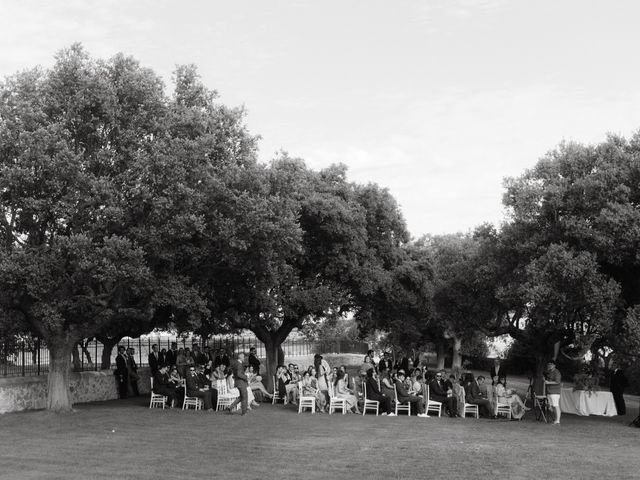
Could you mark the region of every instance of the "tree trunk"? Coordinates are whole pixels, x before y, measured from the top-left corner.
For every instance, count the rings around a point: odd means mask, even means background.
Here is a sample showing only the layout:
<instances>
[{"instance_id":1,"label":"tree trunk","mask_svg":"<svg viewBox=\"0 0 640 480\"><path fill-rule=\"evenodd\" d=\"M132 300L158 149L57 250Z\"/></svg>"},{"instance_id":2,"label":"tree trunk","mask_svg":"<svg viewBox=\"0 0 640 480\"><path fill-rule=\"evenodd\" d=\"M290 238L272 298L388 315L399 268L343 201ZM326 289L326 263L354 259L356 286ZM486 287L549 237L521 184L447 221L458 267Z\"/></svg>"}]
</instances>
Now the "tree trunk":
<instances>
[{"instance_id":1,"label":"tree trunk","mask_svg":"<svg viewBox=\"0 0 640 480\"><path fill-rule=\"evenodd\" d=\"M47 409L56 412L68 412L72 411L72 405L69 381L69 374L71 363L71 355L75 347L75 343L66 339L61 339L53 337L46 340L49 347L50 357L48 381Z\"/></svg>"},{"instance_id":2,"label":"tree trunk","mask_svg":"<svg viewBox=\"0 0 640 480\"><path fill-rule=\"evenodd\" d=\"M445 369L446 347L446 343L443 341L438 341L436 344L437 360L436 367L437 371Z\"/></svg>"},{"instance_id":3,"label":"tree trunk","mask_svg":"<svg viewBox=\"0 0 640 480\"><path fill-rule=\"evenodd\" d=\"M101 358L101 369L106 370L111 368L111 358L113 349L117 344L121 338L100 338L101 343L103 344L103 348Z\"/></svg>"},{"instance_id":4,"label":"tree trunk","mask_svg":"<svg viewBox=\"0 0 640 480\"><path fill-rule=\"evenodd\" d=\"M272 338L268 340L263 342L265 346L266 356L266 378L263 378L263 382L268 390L273 392L275 387L273 381L273 377L275 374L278 365L280 365L279 360L280 351L282 350L279 345L276 345Z\"/></svg>"},{"instance_id":5,"label":"tree trunk","mask_svg":"<svg viewBox=\"0 0 640 480\"><path fill-rule=\"evenodd\" d=\"M534 390L536 394L541 395L544 391L544 373L548 359L547 355L542 355L536 354L535 357L536 365L536 369L534 383Z\"/></svg>"},{"instance_id":6,"label":"tree trunk","mask_svg":"<svg viewBox=\"0 0 640 480\"><path fill-rule=\"evenodd\" d=\"M78 343L76 343L73 347L71 352L72 356L73 371L78 372L82 370L79 352L78 351Z\"/></svg>"},{"instance_id":7,"label":"tree trunk","mask_svg":"<svg viewBox=\"0 0 640 480\"><path fill-rule=\"evenodd\" d=\"M462 367L462 358L460 354L461 347L462 341L459 337L455 336L453 338L453 344L452 348L453 352L452 359L452 368L457 367Z\"/></svg>"}]
</instances>

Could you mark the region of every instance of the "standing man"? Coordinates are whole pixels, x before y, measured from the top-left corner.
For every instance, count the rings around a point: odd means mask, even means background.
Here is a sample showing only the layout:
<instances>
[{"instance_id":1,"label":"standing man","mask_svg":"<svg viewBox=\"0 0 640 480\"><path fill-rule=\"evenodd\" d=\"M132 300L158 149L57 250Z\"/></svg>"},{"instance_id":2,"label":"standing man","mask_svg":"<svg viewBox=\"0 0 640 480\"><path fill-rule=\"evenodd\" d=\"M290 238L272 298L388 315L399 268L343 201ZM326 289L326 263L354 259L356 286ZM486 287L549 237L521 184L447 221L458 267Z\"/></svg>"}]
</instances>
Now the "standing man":
<instances>
[{"instance_id":1,"label":"standing man","mask_svg":"<svg viewBox=\"0 0 640 480\"><path fill-rule=\"evenodd\" d=\"M230 361L229 367L233 375L235 386L239 392L239 396L232 404L227 407L226 412L232 414L233 412L233 408L241 401L241 415L245 415L247 413L248 401L248 391L247 393L248 383L244 369L244 365L243 365L245 357L243 352L237 353L237 358Z\"/></svg>"},{"instance_id":2,"label":"standing man","mask_svg":"<svg viewBox=\"0 0 640 480\"><path fill-rule=\"evenodd\" d=\"M249 365L253 367L253 372L254 370L255 375L260 375L260 367L261 363L257 356L257 352L256 347L251 347L249 353L249 357L248 359Z\"/></svg>"},{"instance_id":3,"label":"standing man","mask_svg":"<svg viewBox=\"0 0 640 480\"><path fill-rule=\"evenodd\" d=\"M166 353L165 359L167 365L171 366L176 364L177 357L178 353L177 343L172 341L170 350Z\"/></svg>"},{"instance_id":4,"label":"standing man","mask_svg":"<svg viewBox=\"0 0 640 480\"><path fill-rule=\"evenodd\" d=\"M628 385L628 381L621 368L616 368L611 378L610 387L610 391L612 392L618 415L626 415L626 406L625 401L623 396L624 390Z\"/></svg>"},{"instance_id":5,"label":"standing man","mask_svg":"<svg viewBox=\"0 0 640 480\"><path fill-rule=\"evenodd\" d=\"M127 394L128 390L129 380L126 351L124 346L120 346L118 349L118 354L116 357L116 366L115 375L118 383L119 395L121 399L127 398Z\"/></svg>"},{"instance_id":6,"label":"standing man","mask_svg":"<svg viewBox=\"0 0 640 480\"><path fill-rule=\"evenodd\" d=\"M546 388L546 395L549 401L550 405L554 410L555 414L555 418L554 425L560 424L561 412L560 406L561 384L561 373L557 370L554 360L548 362L546 371L544 375L544 381Z\"/></svg>"},{"instance_id":7,"label":"standing man","mask_svg":"<svg viewBox=\"0 0 640 480\"><path fill-rule=\"evenodd\" d=\"M506 372L504 368L501 364L500 359L496 357L492 366L490 370L490 377L492 380L492 385L494 384L493 379L497 376L500 378L504 378L505 380L505 387L506 385Z\"/></svg>"},{"instance_id":8,"label":"standing man","mask_svg":"<svg viewBox=\"0 0 640 480\"><path fill-rule=\"evenodd\" d=\"M127 349L127 366L129 381L131 391L134 396L138 396L140 395L137 382L138 382L139 376L137 372L138 367L135 361L135 350L132 346Z\"/></svg>"},{"instance_id":9,"label":"standing man","mask_svg":"<svg viewBox=\"0 0 640 480\"><path fill-rule=\"evenodd\" d=\"M157 371L160 364L165 362L160 362L160 354L158 351L158 345L153 343L152 350L148 356L148 363L151 371L151 375L154 376Z\"/></svg>"}]
</instances>

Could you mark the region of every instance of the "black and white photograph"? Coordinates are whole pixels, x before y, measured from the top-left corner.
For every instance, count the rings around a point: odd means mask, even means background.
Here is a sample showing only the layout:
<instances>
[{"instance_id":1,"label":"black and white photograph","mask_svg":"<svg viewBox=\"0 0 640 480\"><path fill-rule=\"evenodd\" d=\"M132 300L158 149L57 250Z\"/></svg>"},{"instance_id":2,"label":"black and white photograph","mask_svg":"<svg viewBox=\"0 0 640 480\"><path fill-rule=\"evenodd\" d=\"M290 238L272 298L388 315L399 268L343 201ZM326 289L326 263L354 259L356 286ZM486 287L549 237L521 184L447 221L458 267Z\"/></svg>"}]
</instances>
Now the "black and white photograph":
<instances>
[{"instance_id":1,"label":"black and white photograph","mask_svg":"<svg viewBox=\"0 0 640 480\"><path fill-rule=\"evenodd\" d=\"M248 0L244 1L0 0L0 480L228 479L381 480L448 479L573 480L640 479L640 239L640 3L629 0L399 0Z\"/></svg>"}]
</instances>

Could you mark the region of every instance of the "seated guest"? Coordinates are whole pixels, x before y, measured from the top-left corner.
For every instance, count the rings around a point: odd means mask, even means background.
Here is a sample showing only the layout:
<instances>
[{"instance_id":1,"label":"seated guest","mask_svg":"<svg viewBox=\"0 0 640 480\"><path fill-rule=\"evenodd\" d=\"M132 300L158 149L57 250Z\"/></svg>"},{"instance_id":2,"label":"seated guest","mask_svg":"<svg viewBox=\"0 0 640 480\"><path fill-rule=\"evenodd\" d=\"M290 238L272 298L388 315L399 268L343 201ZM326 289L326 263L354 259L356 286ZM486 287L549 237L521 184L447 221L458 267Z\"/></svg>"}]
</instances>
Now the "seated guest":
<instances>
[{"instance_id":1,"label":"seated guest","mask_svg":"<svg viewBox=\"0 0 640 480\"><path fill-rule=\"evenodd\" d=\"M287 369L284 365L279 365L277 368L275 377L276 377L277 388L280 398L287 399L287 390L286 386L290 383L291 379ZM273 387L276 388L276 386Z\"/></svg>"},{"instance_id":2,"label":"seated guest","mask_svg":"<svg viewBox=\"0 0 640 480\"><path fill-rule=\"evenodd\" d=\"M390 398L393 404L395 401L395 394L394 383L390 375L390 369L383 368L379 373L380 384L380 388L381 394Z\"/></svg>"},{"instance_id":3,"label":"seated guest","mask_svg":"<svg viewBox=\"0 0 640 480\"><path fill-rule=\"evenodd\" d=\"M174 404L177 396L176 387L171 385L169 381L168 368L165 364L158 367L158 371L154 377L153 388L153 392L160 395L167 397L167 403L170 409Z\"/></svg>"},{"instance_id":4,"label":"seated guest","mask_svg":"<svg viewBox=\"0 0 640 480\"><path fill-rule=\"evenodd\" d=\"M212 393L209 388L203 387L198 375L194 366L190 366L185 380L186 384L186 395L189 397L197 397L203 400L204 409L208 411L213 411L212 402Z\"/></svg>"},{"instance_id":5,"label":"seated guest","mask_svg":"<svg viewBox=\"0 0 640 480\"><path fill-rule=\"evenodd\" d=\"M478 385L480 390L481 396L489 401L491 405L490 409L494 418L497 414L497 399L495 398L493 386L487 383L485 377L480 375L477 378Z\"/></svg>"},{"instance_id":6,"label":"seated guest","mask_svg":"<svg viewBox=\"0 0 640 480\"><path fill-rule=\"evenodd\" d=\"M288 370L289 382L285 384L286 393L289 399L292 404L297 405L298 393L298 383L301 378L298 366L294 364L289 364Z\"/></svg>"},{"instance_id":7,"label":"seated guest","mask_svg":"<svg viewBox=\"0 0 640 480\"><path fill-rule=\"evenodd\" d=\"M389 415L394 416L395 414L392 409L392 399L381 393L378 382L378 376L373 368L370 368L366 374L366 397L371 400L378 401L382 415Z\"/></svg>"},{"instance_id":8,"label":"seated guest","mask_svg":"<svg viewBox=\"0 0 640 480\"><path fill-rule=\"evenodd\" d=\"M357 397L353 393L353 391L347 388L345 380L345 374L342 370L338 370L336 377L334 381L334 395L339 398L346 400L347 410L358 414L361 413L358 408L357 401Z\"/></svg>"},{"instance_id":9,"label":"seated guest","mask_svg":"<svg viewBox=\"0 0 640 480\"><path fill-rule=\"evenodd\" d=\"M272 394L269 393L266 388L262 382L262 377L254 372L254 368L252 365L248 365L245 369L245 373L247 376L249 387L254 391L254 395L257 395L255 391L260 392L260 394L268 398L272 398Z\"/></svg>"},{"instance_id":10,"label":"seated guest","mask_svg":"<svg viewBox=\"0 0 640 480\"><path fill-rule=\"evenodd\" d=\"M418 396L409 394L408 390L405 385L405 379L406 379L404 370L399 370L396 379L395 384L398 402L402 404L408 403L412 405L412 410L416 411L419 417L429 417L424 411L423 399Z\"/></svg>"},{"instance_id":11,"label":"seated guest","mask_svg":"<svg viewBox=\"0 0 640 480\"><path fill-rule=\"evenodd\" d=\"M182 378L179 374L176 365L172 365L169 371L169 383L175 387L178 388L181 384L182 382Z\"/></svg>"},{"instance_id":12,"label":"seated guest","mask_svg":"<svg viewBox=\"0 0 640 480\"><path fill-rule=\"evenodd\" d=\"M460 384L458 380L452 373L446 383L447 390L452 390L452 396L456 399L457 411L456 410L457 415L455 416L464 417L465 394L464 389Z\"/></svg>"},{"instance_id":13,"label":"seated guest","mask_svg":"<svg viewBox=\"0 0 640 480\"><path fill-rule=\"evenodd\" d=\"M348 388L350 383L350 379L346 369L346 367L345 365L341 365L338 370L343 372L344 374L344 380L345 384L347 387Z\"/></svg>"},{"instance_id":14,"label":"seated guest","mask_svg":"<svg viewBox=\"0 0 640 480\"><path fill-rule=\"evenodd\" d=\"M486 417L493 417L491 402L482 396L479 386L471 372L465 375L465 386L464 386L466 398L465 397L466 403L478 405L480 414Z\"/></svg>"},{"instance_id":15,"label":"seated guest","mask_svg":"<svg viewBox=\"0 0 640 480\"><path fill-rule=\"evenodd\" d=\"M318 377L317 372L314 366L310 366L307 371L310 377L309 383L312 390L314 387L316 391L315 395L317 408L319 412L325 411L327 403L326 395L327 396L326 391L321 391L321 382Z\"/></svg>"},{"instance_id":16,"label":"seated guest","mask_svg":"<svg viewBox=\"0 0 640 480\"><path fill-rule=\"evenodd\" d=\"M437 373L434 378L429 384L429 393L430 399L442 403L446 412L450 417L454 417L458 415L457 400L453 395L452 390L447 387L444 380L442 371Z\"/></svg>"},{"instance_id":17,"label":"seated guest","mask_svg":"<svg viewBox=\"0 0 640 480\"><path fill-rule=\"evenodd\" d=\"M502 381L506 382L506 379L500 378L497 376L493 379L497 401L497 402L510 405L512 418L517 419L521 419L524 415L527 409L521 398L512 390L506 389Z\"/></svg>"},{"instance_id":18,"label":"seated guest","mask_svg":"<svg viewBox=\"0 0 640 480\"><path fill-rule=\"evenodd\" d=\"M235 386L235 382L233 373L230 368L229 373L226 379L228 392L241 398L239 388ZM252 411L252 407L259 407L260 405L256 402L255 397L251 388L247 383L246 389L247 405L247 409ZM244 374L244 369L242 369L242 373Z\"/></svg>"}]
</instances>

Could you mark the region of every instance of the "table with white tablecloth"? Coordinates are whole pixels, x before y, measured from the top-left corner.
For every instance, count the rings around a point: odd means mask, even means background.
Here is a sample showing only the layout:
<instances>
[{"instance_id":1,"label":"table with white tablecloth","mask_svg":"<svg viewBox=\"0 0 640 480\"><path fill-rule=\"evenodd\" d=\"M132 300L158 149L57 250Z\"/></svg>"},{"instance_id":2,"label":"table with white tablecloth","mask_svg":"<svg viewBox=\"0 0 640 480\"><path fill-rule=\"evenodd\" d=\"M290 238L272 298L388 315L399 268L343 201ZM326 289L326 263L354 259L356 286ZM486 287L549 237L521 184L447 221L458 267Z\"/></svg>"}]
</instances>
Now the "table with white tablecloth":
<instances>
[{"instance_id":1,"label":"table with white tablecloth","mask_svg":"<svg viewBox=\"0 0 640 480\"><path fill-rule=\"evenodd\" d=\"M591 392L566 388L561 390L560 407L562 412L584 416L594 415L611 416L618 415L612 393L604 391L595 391Z\"/></svg>"}]
</instances>

